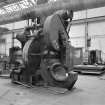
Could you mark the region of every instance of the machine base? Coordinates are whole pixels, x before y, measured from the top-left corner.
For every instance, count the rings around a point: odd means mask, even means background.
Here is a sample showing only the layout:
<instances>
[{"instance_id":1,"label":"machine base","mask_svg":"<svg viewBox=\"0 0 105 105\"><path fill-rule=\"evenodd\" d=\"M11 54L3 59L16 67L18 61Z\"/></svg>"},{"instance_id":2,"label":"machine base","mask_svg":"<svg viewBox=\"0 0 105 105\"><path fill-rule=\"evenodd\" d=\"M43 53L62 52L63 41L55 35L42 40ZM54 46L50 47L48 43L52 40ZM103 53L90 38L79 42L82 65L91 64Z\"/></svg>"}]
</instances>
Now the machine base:
<instances>
[{"instance_id":1,"label":"machine base","mask_svg":"<svg viewBox=\"0 0 105 105\"><path fill-rule=\"evenodd\" d=\"M57 81L53 79L51 80L53 81L44 81L44 80L42 77L41 79L36 76L35 75L33 79L33 76L29 76L29 77L26 81L26 77L22 74L21 74L18 72L16 72L17 70L13 72L12 71L10 78L11 76L12 83L15 83L20 84L27 87L39 86L50 87L50 86L53 87L57 87L69 90L71 90L73 87L78 78L78 74L74 72L70 72L69 75L69 76L66 81Z\"/></svg>"}]
</instances>

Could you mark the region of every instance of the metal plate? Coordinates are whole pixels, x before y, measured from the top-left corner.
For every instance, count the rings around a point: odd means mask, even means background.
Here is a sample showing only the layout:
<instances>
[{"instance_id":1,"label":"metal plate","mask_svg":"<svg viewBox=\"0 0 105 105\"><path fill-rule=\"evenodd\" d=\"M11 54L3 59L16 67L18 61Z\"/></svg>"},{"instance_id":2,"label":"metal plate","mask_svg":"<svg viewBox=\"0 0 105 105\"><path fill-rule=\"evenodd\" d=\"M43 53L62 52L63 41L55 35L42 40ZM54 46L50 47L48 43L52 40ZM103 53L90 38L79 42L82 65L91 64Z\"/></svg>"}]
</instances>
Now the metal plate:
<instances>
[{"instance_id":1,"label":"metal plate","mask_svg":"<svg viewBox=\"0 0 105 105\"><path fill-rule=\"evenodd\" d=\"M38 40L37 38L37 40L34 38L30 38L32 39L28 40L23 49L23 57L25 65L31 70L33 71L37 71L35 70L38 69L40 65L41 59L40 52L40 48L41 44L40 43L40 39Z\"/></svg>"}]
</instances>

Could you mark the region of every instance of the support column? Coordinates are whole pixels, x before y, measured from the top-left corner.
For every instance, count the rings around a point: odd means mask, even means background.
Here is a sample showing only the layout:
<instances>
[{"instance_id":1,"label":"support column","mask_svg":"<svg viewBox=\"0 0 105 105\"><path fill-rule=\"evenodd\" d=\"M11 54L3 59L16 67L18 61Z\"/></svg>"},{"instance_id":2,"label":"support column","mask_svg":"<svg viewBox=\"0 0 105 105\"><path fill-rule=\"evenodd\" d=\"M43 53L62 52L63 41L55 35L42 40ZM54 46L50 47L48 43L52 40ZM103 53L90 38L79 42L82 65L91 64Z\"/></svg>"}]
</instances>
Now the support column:
<instances>
[{"instance_id":1,"label":"support column","mask_svg":"<svg viewBox=\"0 0 105 105\"><path fill-rule=\"evenodd\" d=\"M85 26L85 51L83 55L83 63L88 64L88 46L87 42L88 38L88 26L87 15L87 11L86 9L86 13Z\"/></svg>"}]
</instances>

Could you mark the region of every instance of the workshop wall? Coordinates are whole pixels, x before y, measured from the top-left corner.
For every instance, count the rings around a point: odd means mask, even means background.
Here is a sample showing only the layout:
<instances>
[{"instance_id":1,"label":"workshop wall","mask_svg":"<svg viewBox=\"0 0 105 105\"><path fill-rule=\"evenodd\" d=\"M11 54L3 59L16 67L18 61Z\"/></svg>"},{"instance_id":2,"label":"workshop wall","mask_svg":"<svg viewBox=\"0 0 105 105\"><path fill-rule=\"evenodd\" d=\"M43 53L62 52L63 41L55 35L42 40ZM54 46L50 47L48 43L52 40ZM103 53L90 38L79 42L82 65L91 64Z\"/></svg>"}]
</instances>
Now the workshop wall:
<instances>
[{"instance_id":1,"label":"workshop wall","mask_svg":"<svg viewBox=\"0 0 105 105\"><path fill-rule=\"evenodd\" d=\"M102 50L103 53L105 53L105 49L104 45L105 41L105 20L101 21L90 22L92 23L89 22L88 25L88 34L91 39L91 45L90 49L97 49ZM79 23L81 24L76 24L71 26L71 29L69 34L71 38L71 44L75 46L76 47L83 47L84 49L85 45L85 23L83 24ZM74 14L74 19L72 20L85 19L87 15L87 19L88 18L96 17L105 16L105 7L100 7L102 8L92 9L87 10L87 13L85 9L85 11L81 11L77 12Z\"/></svg>"},{"instance_id":2,"label":"workshop wall","mask_svg":"<svg viewBox=\"0 0 105 105\"><path fill-rule=\"evenodd\" d=\"M12 33L8 33L10 34L6 34L2 35L0 39L5 39L5 43L0 43L0 54L1 54L9 56L9 48L13 47L12 46ZM14 42L14 46L18 46L21 47L21 43L17 40L15 38ZM15 34L16 34L16 33L15 32Z\"/></svg>"},{"instance_id":3,"label":"workshop wall","mask_svg":"<svg viewBox=\"0 0 105 105\"><path fill-rule=\"evenodd\" d=\"M104 45L105 41L105 21L101 21L97 22L98 21L90 23L88 25L88 34L91 38L91 45L90 49L99 49L103 51L103 53L105 53L105 49ZM69 33L70 38L71 42L72 45L79 48L79 47L83 47L84 49L85 45L85 24L74 24L76 25L72 25ZM74 16L73 20L84 19L87 17L88 18L103 16L105 16L105 7L101 7L101 8L94 9L90 9L86 11L87 10L76 12L75 11ZM12 33L10 33L5 35L4 35L0 38L6 39L6 40L5 44L0 44L0 48L2 49L0 52L1 53L6 53L8 56L9 52L9 48L13 45L11 44L12 42ZM16 29L25 28L23 27L27 26L27 22L25 21L22 21L14 23L3 25L1 26L4 27L5 27L9 29L9 30ZM20 47L20 42L16 40L15 41L14 45L19 45Z\"/></svg>"}]
</instances>

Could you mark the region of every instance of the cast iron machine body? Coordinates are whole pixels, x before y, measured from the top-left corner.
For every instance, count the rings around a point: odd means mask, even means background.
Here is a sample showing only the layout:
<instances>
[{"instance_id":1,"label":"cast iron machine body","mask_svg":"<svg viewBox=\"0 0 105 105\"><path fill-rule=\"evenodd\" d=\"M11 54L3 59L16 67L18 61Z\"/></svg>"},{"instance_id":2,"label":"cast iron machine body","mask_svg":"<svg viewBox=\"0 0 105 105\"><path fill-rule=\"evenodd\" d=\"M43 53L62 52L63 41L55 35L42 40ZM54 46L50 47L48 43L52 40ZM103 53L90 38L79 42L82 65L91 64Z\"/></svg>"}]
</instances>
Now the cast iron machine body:
<instances>
[{"instance_id":1,"label":"cast iron machine body","mask_svg":"<svg viewBox=\"0 0 105 105\"><path fill-rule=\"evenodd\" d=\"M72 57L74 57L69 55L73 55L73 51L71 49L72 47L69 42L69 38L67 30L66 31L68 24L68 18L70 21L72 20L73 12L69 12L66 10L60 10L51 15L47 17L43 25L34 25L31 27L27 27L22 35L17 35L17 37L16 37L22 44L22 49L17 51L18 52L17 54L15 50L15 56L17 56L15 60L16 61L15 64L17 64L17 67L14 67L11 73L11 77L13 82L18 81L23 82L28 84L39 85L45 84L47 85L61 87L69 89L71 89L75 83L77 79L77 73L76 73L72 71L71 70L73 66L71 62L72 62ZM21 57L18 57L18 55L20 56L21 54Z\"/></svg>"}]
</instances>

